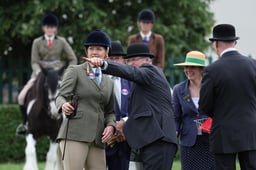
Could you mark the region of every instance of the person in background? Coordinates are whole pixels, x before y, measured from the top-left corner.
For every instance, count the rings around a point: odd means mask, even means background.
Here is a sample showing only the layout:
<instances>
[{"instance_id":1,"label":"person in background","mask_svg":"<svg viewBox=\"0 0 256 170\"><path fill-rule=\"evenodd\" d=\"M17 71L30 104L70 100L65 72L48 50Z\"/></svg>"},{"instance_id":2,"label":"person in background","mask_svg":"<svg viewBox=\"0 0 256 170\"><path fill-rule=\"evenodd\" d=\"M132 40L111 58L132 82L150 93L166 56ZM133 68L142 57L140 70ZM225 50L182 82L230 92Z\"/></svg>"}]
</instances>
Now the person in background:
<instances>
[{"instance_id":1,"label":"person in background","mask_svg":"<svg viewBox=\"0 0 256 170\"><path fill-rule=\"evenodd\" d=\"M130 88L131 84L126 80L122 78L114 76L110 77L113 79L114 83L115 108L117 131L112 140L106 148L106 158L108 170L128 170L129 168L130 150L128 145L121 133L117 133L121 131L123 131L121 127L123 122L121 118L127 118L128 116L128 96L130 92ZM109 61L125 64L125 59L123 58L127 55L126 54L123 50L121 43L117 41L113 41L115 42L111 42L111 51L108 58L108 62Z\"/></svg>"},{"instance_id":2,"label":"person in background","mask_svg":"<svg viewBox=\"0 0 256 170\"><path fill-rule=\"evenodd\" d=\"M16 134L20 135L24 135L26 132L27 115L26 111L26 107L24 107L24 101L27 93L34 83L35 80L38 73L41 70L39 64L40 62L43 66L50 67L55 69L59 69L66 65L66 60L68 65L77 65L77 58L74 53L71 47L65 39L61 36L57 36L57 32L59 25L59 21L57 17L53 14L47 14L43 16L41 23L43 32L43 36L38 37L33 41L31 54L31 58L32 74L30 79L21 91L18 96L18 104L19 104L23 119L23 123L18 126L16 130Z\"/></svg>"},{"instance_id":3,"label":"person in background","mask_svg":"<svg viewBox=\"0 0 256 170\"><path fill-rule=\"evenodd\" d=\"M184 68L184 72L187 78L188 79L174 86L173 93L173 105L175 118L176 128L176 133L180 140L180 154L181 166L182 170L214 170L214 157L209 148L209 134L203 132L198 129L196 122L205 120L209 117L202 112L198 112L198 107L199 95L201 84L202 76L205 65L206 57L202 52L198 51L191 51L186 54L185 62L174 65L176 66Z\"/></svg>"},{"instance_id":4,"label":"person in background","mask_svg":"<svg viewBox=\"0 0 256 170\"><path fill-rule=\"evenodd\" d=\"M64 118L57 139L60 144L61 151L64 156L63 164L64 166L64 170L81 170L84 168L87 170L106 170L105 144L109 142L115 132L115 126L116 126L114 110L114 102L113 81L108 76L103 74L100 68L92 68L91 64L87 62L80 65L69 66L64 75L61 85L59 94L56 99L56 103L59 113L63 113L70 118ZM111 47L110 39L106 33L97 30L89 33L84 43L85 51L88 58L97 57L104 59L108 58L108 53ZM78 96L79 100L75 113L74 112L75 108L69 103L73 96Z\"/></svg>"},{"instance_id":5,"label":"person in background","mask_svg":"<svg viewBox=\"0 0 256 170\"><path fill-rule=\"evenodd\" d=\"M213 29L213 37L209 39L213 44L215 50L220 59L205 68L201 85L199 105L199 109L208 115L213 119L210 137L210 147L215 156L216 170L236 170L236 157L238 156L241 170L256 170L256 88L256 60L247 57L239 53L235 47L239 38L236 35L235 26L228 24L218 24Z\"/></svg>"},{"instance_id":6,"label":"person in background","mask_svg":"<svg viewBox=\"0 0 256 170\"><path fill-rule=\"evenodd\" d=\"M132 82L133 84L130 93L128 103L128 107L129 119L124 123L123 132L127 142L132 149L139 149L144 170L167 170L171 169L173 161L177 148L177 140L175 130L175 125L172 104L172 100L169 85L163 72L160 68L153 65L151 60L154 55L150 53L148 47L141 43L130 45L127 50L126 60L127 64L122 64L104 60L104 59L98 57L88 58L84 58L95 67L101 67L104 73L124 78Z\"/></svg>"},{"instance_id":7,"label":"person in background","mask_svg":"<svg viewBox=\"0 0 256 170\"><path fill-rule=\"evenodd\" d=\"M154 25L155 21L155 16L154 12L150 9L144 9L139 12L137 20L138 27L139 29L139 33L132 35L131 34L128 38L128 46L134 43L143 43L149 47L151 53L155 56L152 60L152 64L159 67L163 69L165 65L165 48L164 39L162 35L152 32L152 29Z\"/></svg>"}]
</instances>

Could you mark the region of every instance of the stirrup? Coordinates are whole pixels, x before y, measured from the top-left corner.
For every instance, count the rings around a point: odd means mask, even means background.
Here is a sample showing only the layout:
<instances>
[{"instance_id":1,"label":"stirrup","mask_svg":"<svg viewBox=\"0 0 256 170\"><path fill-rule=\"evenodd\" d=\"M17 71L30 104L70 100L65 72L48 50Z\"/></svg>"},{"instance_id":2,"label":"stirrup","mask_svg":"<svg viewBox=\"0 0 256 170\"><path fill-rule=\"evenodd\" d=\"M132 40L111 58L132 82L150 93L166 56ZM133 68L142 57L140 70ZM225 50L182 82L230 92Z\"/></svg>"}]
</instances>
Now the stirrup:
<instances>
[{"instance_id":1,"label":"stirrup","mask_svg":"<svg viewBox=\"0 0 256 170\"><path fill-rule=\"evenodd\" d=\"M25 135L27 131L27 129L26 125L22 124L19 124L17 128L16 129L16 135Z\"/></svg>"}]
</instances>

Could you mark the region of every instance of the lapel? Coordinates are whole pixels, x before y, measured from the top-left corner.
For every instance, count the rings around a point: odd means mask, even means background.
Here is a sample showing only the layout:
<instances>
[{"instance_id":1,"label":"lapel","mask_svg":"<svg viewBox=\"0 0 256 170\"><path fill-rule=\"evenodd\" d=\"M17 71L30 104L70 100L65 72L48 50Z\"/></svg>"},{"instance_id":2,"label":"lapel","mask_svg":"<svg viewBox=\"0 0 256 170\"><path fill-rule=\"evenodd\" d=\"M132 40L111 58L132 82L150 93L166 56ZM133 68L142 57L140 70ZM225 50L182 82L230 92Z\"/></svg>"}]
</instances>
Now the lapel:
<instances>
[{"instance_id":1,"label":"lapel","mask_svg":"<svg viewBox=\"0 0 256 170\"><path fill-rule=\"evenodd\" d=\"M52 49L58 47L59 43L58 38L55 34L55 36L52 42Z\"/></svg>"},{"instance_id":2,"label":"lapel","mask_svg":"<svg viewBox=\"0 0 256 170\"><path fill-rule=\"evenodd\" d=\"M58 38L55 34L55 36L52 42L52 48L51 49L56 48L58 45L59 43ZM43 34L41 41L42 46L45 48L49 49L48 47L48 43L44 35Z\"/></svg>"},{"instance_id":3,"label":"lapel","mask_svg":"<svg viewBox=\"0 0 256 170\"><path fill-rule=\"evenodd\" d=\"M143 43L143 40L139 32L138 34L137 32L136 39L142 41Z\"/></svg>"},{"instance_id":4,"label":"lapel","mask_svg":"<svg viewBox=\"0 0 256 170\"><path fill-rule=\"evenodd\" d=\"M102 78L100 86L98 84L94 76L94 73L91 66L88 62L86 62L83 64L83 68L85 69L87 77L90 83L91 84L98 89L101 89L101 86L102 88L105 82L105 77L102 73Z\"/></svg>"},{"instance_id":5,"label":"lapel","mask_svg":"<svg viewBox=\"0 0 256 170\"><path fill-rule=\"evenodd\" d=\"M181 97L182 101L186 103L186 105L192 109L196 114L198 114L198 110L195 105L193 101L192 100L189 89L189 82L187 79L184 85L185 85L185 86L181 92Z\"/></svg>"},{"instance_id":6,"label":"lapel","mask_svg":"<svg viewBox=\"0 0 256 170\"><path fill-rule=\"evenodd\" d=\"M149 46L152 44L154 44L155 36L156 35L152 32L149 38L148 45Z\"/></svg>"},{"instance_id":7,"label":"lapel","mask_svg":"<svg viewBox=\"0 0 256 170\"><path fill-rule=\"evenodd\" d=\"M156 37L154 33L152 32L149 38L148 42L148 46L152 46L150 45L154 44L155 39ZM137 33L136 37L137 39L137 41L139 41L143 43L143 38L142 38L140 33Z\"/></svg>"},{"instance_id":8,"label":"lapel","mask_svg":"<svg viewBox=\"0 0 256 170\"><path fill-rule=\"evenodd\" d=\"M97 86L99 87L102 88L106 85L107 80L106 79L108 78L107 75L106 75L101 72L102 74L102 78L100 86L98 86L97 82L95 81Z\"/></svg>"},{"instance_id":9,"label":"lapel","mask_svg":"<svg viewBox=\"0 0 256 170\"><path fill-rule=\"evenodd\" d=\"M45 38L43 34L41 41L40 42L40 46L42 46L47 49L48 49L47 42L46 38Z\"/></svg>"}]
</instances>

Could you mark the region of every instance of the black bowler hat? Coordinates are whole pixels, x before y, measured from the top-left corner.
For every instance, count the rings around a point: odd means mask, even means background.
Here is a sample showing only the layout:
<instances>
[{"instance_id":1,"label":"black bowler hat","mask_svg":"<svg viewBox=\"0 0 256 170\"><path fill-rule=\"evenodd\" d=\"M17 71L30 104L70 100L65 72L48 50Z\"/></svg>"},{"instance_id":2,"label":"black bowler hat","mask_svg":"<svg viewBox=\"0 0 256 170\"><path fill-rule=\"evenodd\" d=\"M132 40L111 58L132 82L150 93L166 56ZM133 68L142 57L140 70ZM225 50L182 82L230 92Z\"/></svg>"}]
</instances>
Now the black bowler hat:
<instances>
[{"instance_id":1,"label":"black bowler hat","mask_svg":"<svg viewBox=\"0 0 256 170\"><path fill-rule=\"evenodd\" d=\"M121 43L118 41L114 41L112 42L111 43L111 50L109 56L126 56L126 54L123 50Z\"/></svg>"},{"instance_id":2,"label":"black bowler hat","mask_svg":"<svg viewBox=\"0 0 256 170\"><path fill-rule=\"evenodd\" d=\"M152 58L155 56L151 53L150 52L148 46L144 45L146 44L140 43L133 43L135 44L130 44L132 45L128 46L127 50L127 54L125 58L128 59L126 58L139 57L148 57Z\"/></svg>"},{"instance_id":3,"label":"black bowler hat","mask_svg":"<svg viewBox=\"0 0 256 170\"><path fill-rule=\"evenodd\" d=\"M208 39L211 41L234 41L239 39L240 38L236 36L236 34L235 27L229 24L218 24L220 25L216 25L213 29L213 37Z\"/></svg>"},{"instance_id":4,"label":"black bowler hat","mask_svg":"<svg viewBox=\"0 0 256 170\"><path fill-rule=\"evenodd\" d=\"M84 41L84 45L87 49L88 46L100 46L107 47L111 48L111 42L109 37L106 33L99 30L94 30L96 31L93 31L89 33Z\"/></svg>"},{"instance_id":5,"label":"black bowler hat","mask_svg":"<svg viewBox=\"0 0 256 170\"><path fill-rule=\"evenodd\" d=\"M150 9L143 9L143 10L139 12L138 17L138 22L149 22L154 23L155 21L155 16L154 12Z\"/></svg>"},{"instance_id":6,"label":"black bowler hat","mask_svg":"<svg viewBox=\"0 0 256 170\"><path fill-rule=\"evenodd\" d=\"M57 26L55 27L59 26L59 21L57 17L58 16L56 16L52 14L47 14L43 16L41 24L43 25L41 26L47 26L45 25L50 26Z\"/></svg>"}]
</instances>

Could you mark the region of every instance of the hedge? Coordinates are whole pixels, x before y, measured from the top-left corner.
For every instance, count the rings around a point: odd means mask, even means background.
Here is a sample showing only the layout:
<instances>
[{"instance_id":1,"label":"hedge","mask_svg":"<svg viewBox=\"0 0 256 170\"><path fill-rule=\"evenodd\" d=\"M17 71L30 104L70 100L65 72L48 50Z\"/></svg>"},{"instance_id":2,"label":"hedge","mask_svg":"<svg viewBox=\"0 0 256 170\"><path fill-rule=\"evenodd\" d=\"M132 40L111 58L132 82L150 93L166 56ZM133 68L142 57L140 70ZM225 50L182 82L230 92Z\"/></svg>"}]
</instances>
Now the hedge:
<instances>
[{"instance_id":1,"label":"hedge","mask_svg":"<svg viewBox=\"0 0 256 170\"><path fill-rule=\"evenodd\" d=\"M0 163L5 162L24 162L25 160L25 150L26 144L25 137L23 136L18 136L15 134L16 128L22 121L21 114L18 105L0 105L0 159ZM45 161L47 150L48 152L49 145L49 141L47 137L45 136L46 137L41 137L37 142L36 146L37 152L37 157L38 161ZM176 157L176 159L179 159L179 152L177 152Z\"/></svg>"},{"instance_id":2,"label":"hedge","mask_svg":"<svg viewBox=\"0 0 256 170\"><path fill-rule=\"evenodd\" d=\"M23 136L18 136L15 134L16 128L22 121L21 114L18 105L0 105L0 158L0 162L24 162L25 160L25 150L26 144L25 137ZM37 152L37 157L38 161L45 161L46 155L49 145L49 141L46 136L45 137L41 137L37 142L36 146Z\"/></svg>"}]
</instances>

